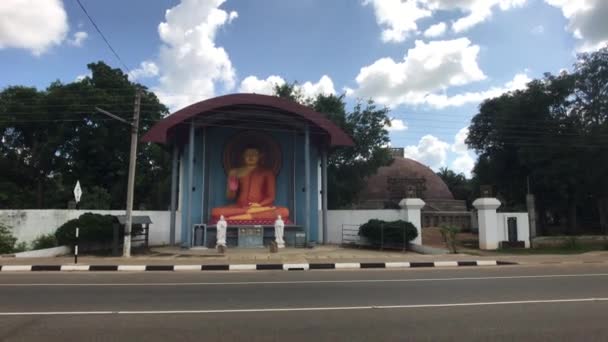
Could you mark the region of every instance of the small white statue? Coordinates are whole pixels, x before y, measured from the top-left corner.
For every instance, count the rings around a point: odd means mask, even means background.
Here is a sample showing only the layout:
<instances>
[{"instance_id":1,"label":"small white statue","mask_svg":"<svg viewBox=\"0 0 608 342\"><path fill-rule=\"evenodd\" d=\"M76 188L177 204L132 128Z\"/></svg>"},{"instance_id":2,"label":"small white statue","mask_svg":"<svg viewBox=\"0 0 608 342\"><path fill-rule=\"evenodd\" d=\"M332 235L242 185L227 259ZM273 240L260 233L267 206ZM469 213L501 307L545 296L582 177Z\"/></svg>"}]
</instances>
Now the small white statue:
<instances>
[{"instance_id":1,"label":"small white statue","mask_svg":"<svg viewBox=\"0 0 608 342\"><path fill-rule=\"evenodd\" d=\"M216 247L226 247L226 240L227 222L224 217L223 214L218 221L216 226L217 228L217 236L216 234L217 239L217 243Z\"/></svg>"},{"instance_id":2,"label":"small white statue","mask_svg":"<svg viewBox=\"0 0 608 342\"><path fill-rule=\"evenodd\" d=\"M284 248L285 246L285 242L283 238L284 236L284 227L285 225L283 220L282 219L281 215L278 215L274 225L275 231L275 241L277 245L278 248Z\"/></svg>"}]
</instances>

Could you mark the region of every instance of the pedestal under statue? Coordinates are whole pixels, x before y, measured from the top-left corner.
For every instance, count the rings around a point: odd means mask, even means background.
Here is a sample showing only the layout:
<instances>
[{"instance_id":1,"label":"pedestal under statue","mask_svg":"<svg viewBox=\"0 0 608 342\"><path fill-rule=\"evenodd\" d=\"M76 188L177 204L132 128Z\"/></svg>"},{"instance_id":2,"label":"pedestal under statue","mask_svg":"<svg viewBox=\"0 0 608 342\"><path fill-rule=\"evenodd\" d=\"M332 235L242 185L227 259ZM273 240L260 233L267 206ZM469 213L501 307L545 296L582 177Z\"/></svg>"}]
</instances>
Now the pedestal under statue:
<instances>
[{"instance_id":1,"label":"pedestal under statue","mask_svg":"<svg viewBox=\"0 0 608 342\"><path fill-rule=\"evenodd\" d=\"M271 220L271 222L279 215L286 219L289 219L289 210L284 207L275 206L274 204L276 193L276 178L273 170L260 165L260 160L263 156L259 148L252 146L244 148L242 155L242 166L233 168L228 171L228 177L226 187L226 197L230 200L236 200L234 204L222 207L213 208L211 214L213 220L217 220L222 216L229 221Z\"/></svg>"}]
</instances>

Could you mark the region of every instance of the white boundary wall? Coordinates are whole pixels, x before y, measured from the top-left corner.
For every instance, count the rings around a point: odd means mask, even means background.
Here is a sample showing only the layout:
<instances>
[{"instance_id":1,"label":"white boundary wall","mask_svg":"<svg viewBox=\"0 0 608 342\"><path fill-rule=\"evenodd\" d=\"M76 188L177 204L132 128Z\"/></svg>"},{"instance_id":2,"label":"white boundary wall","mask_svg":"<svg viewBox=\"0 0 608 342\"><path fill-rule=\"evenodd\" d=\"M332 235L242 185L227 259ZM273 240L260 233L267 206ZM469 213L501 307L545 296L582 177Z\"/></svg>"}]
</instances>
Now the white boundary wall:
<instances>
[{"instance_id":1,"label":"white boundary wall","mask_svg":"<svg viewBox=\"0 0 608 342\"><path fill-rule=\"evenodd\" d=\"M126 211L122 210L53 210L0 210L0 222L12 228L13 234L17 238L19 242L31 242L40 235L54 233L56 229L69 220L74 219L85 213L93 213L105 215L124 215ZM151 220L149 242L152 245L160 245L169 243L170 211L134 211L133 216L149 216ZM176 216L176 241L179 241L181 223L180 225L181 217L179 211Z\"/></svg>"},{"instance_id":2,"label":"white boundary wall","mask_svg":"<svg viewBox=\"0 0 608 342\"><path fill-rule=\"evenodd\" d=\"M40 235L54 233L57 228L69 220L74 219L85 213L93 213L105 215L125 215L123 210L74 210L48 209L50 210L0 210L0 221L10 227L19 242L31 242ZM388 221L407 220L407 210L328 210L328 244L342 244L342 225L361 225L372 219L376 219ZM140 216L145 215L149 216L153 222L150 226L150 245L161 245L169 243L170 211L134 211L133 215ZM181 216L179 210L176 216L176 241L180 241ZM525 222L518 218L518 226ZM319 224L321 224L321 215L319 215Z\"/></svg>"},{"instance_id":3,"label":"white boundary wall","mask_svg":"<svg viewBox=\"0 0 608 342\"><path fill-rule=\"evenodd\" d=\"M328 210L328 243L333 244L342 244L342 229L343 225L361 225L368 222L371 219L377 219L386 221L407 220L407 215L406 210Z\"/></svg>"}]
</instances>

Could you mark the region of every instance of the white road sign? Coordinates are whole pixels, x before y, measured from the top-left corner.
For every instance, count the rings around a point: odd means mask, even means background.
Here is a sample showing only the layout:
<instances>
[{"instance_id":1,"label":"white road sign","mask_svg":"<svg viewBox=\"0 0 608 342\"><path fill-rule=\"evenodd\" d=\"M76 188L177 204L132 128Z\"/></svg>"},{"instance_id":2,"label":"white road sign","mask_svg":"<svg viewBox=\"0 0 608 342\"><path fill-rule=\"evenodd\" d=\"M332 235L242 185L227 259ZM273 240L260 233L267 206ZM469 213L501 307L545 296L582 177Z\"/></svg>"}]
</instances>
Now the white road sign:
<instances>
[{"instance_id":1,"label":"white road sign","mask_svg":"<svg viewBox=\"0 0 608 342\"><path fill-rule=\"evenodd\" d=\"M82 192L82 190L79 181L77 181L77 183L74 189L74 196L76 203L79 203L81 198Z\"/></svg>"}]
</instances>

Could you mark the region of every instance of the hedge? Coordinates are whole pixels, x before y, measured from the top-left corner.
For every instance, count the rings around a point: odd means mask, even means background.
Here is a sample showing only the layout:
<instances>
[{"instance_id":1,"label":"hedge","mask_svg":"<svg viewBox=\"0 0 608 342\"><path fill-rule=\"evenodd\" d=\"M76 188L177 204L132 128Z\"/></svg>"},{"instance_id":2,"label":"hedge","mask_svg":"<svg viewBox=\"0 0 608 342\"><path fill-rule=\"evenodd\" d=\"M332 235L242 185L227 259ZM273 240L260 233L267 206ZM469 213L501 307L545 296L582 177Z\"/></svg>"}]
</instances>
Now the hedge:
<instances>
[{"instance_id":1,"label":"hedge","mask_svg":"<svg viewBox=\"0 0 608 342\"><path fill-rule=\"evenodd\" d=\"M358 235L365 238L373 245L398 246L404 246L404 237L407 242L414 240L418 235L418 230L411 222L400 220L389 222L381 220L373 219L360 226Z\"/></svg>"},{"instance_id":2,"label":"hedge","mask_svg":"<svg viewBox=\"0 0 608 342\"><path fill-rule=\"evenodd\" d=\"M13 253L14 249L17 239L13 236L11 231L9 227L5 226L0 223L0 254L4 254Z\"/></svg>"},{"instance_id":3,"label":"hedge","mask_svg":"<svg viewBox=\"0 0 608 342\"><path fill-rule=\"evenodd\" d=\"M55 233L55 237L59 245L72 246L75 242L75 233L77 226L79 229L79 242L84 243L102 243L111 242L113 238L113 226L119 222L115 216L86 213L78 218L68 221L58 228ZM124 231L123 227L120 231Z\"/></svg>"},{"instance_id":4,"label":"hedge","mask_svg":"<svg viewBox=\"0 0 608 342\"><path fill-rule=\"evenodd\" d=\"M32 249L35 250L43 249L52 248L57 246L57 240L54 234L47 234L43 235L39 235L32 243Z\"/></svg>"}]
</instances>

